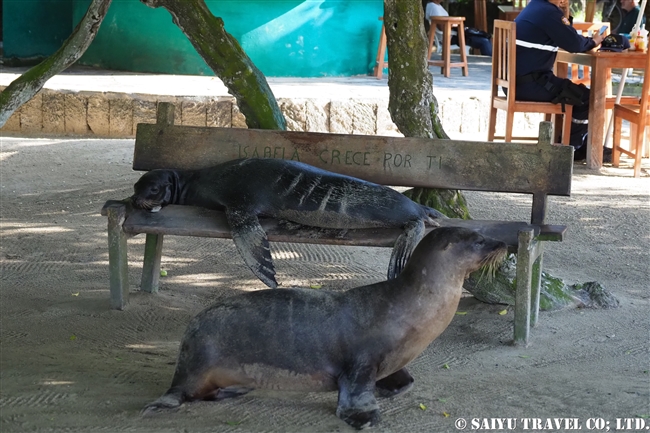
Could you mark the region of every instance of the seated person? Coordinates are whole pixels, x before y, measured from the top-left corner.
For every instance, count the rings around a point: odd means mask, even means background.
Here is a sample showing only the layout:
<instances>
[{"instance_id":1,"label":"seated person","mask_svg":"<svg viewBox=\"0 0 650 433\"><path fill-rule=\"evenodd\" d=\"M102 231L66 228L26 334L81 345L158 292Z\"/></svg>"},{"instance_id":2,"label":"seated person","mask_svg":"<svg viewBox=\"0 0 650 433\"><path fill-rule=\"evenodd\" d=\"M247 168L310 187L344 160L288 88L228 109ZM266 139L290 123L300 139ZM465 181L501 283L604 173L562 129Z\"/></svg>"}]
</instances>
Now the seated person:
<instances>
[{"instance_id":1,"label":"seated person","mask_svg":"<svg viewBox=\"0 0 650 433\"><path fill-rule=\"evenodd\" d=\"M638 0L621 0L621 7L623 10L623 17L621 22L617 30L617 33L622 34L630 34L633 28L636 23L640 10L638 3ZM642 23L645 23L645 17L642 18Z\"/></svg>"},{"instance_id":2,"label":"seated person","mask_svg":"<svg viewBox=\"0 0 650 433\"><path fill-rule=\"evenodd\" d=\"M597 34L587 37L577 34L561 8L566 6L567 0L531 0L515 20L517 33L516 50L516 100L543 102L561 102L573 105L573 113L570 144L575 148L574 158L578 160L585 159L588 124L589 100L589 89L583 85L576 85L569 80L557 77L553 72L558 47L570 52L585 52L591 50L600 44L605 36ZM605 162L611 162L611 156L603 158ZM570 100L564 96L574 91ZM611 148L607 153L611 155Z\"/></svg>"},{"instance_id":3,"label":"seated person","mask_svg":"<svg viewBox=\"0 0 650 433\"><path fill-rule=\"evenodd\" d=\"M469 46L480 50L481 55L492 56L492 42L487 38L479 36L470 36L466 38L466 44ZM425 17L428 22L432 16L449 16L448 12L443 7L441 4L442 0L428 0L425 11ZM451 44L458 44L458 37L456 31L452 30ZM442 40L442 32L440 29L436 29L436 34L439 41Z\"/></svg>"}]
</instances>

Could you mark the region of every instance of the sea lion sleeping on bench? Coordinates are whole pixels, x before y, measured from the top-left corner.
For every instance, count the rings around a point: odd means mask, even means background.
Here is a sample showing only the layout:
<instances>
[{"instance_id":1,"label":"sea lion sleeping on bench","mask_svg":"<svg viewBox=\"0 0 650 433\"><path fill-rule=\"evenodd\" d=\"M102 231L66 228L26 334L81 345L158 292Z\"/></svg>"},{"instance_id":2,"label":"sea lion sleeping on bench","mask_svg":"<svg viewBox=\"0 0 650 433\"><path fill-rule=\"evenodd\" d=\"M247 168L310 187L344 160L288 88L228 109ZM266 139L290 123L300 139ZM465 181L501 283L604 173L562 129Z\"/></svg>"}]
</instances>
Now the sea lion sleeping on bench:
<instances>
[{"instance_id":1,"label":"sea lion sleeping on bench","mask_svg":"<svg viewBox=\"0 0 650 433\"><path fill-rule=\"evenodd\" d=\"M155 169L144 174L134 186L134 195L130 198L135 207L155 212L169 204L190 205L225 211L235 245L247 265L260 280L273 289L278 285L270 252L268 239L257 217L265 216L314 227L334 229L385 228L401 228L404 232L396 241L389 263L388 278L394 278L400 273L415 247L425 234L425 225L438 226L435 220L446 217L434 209L418 204L391 188L359 179L331 172L302 163L288 160L251 158L234 160L208 168L193 170Z\"/></svg>"}]
</instances>

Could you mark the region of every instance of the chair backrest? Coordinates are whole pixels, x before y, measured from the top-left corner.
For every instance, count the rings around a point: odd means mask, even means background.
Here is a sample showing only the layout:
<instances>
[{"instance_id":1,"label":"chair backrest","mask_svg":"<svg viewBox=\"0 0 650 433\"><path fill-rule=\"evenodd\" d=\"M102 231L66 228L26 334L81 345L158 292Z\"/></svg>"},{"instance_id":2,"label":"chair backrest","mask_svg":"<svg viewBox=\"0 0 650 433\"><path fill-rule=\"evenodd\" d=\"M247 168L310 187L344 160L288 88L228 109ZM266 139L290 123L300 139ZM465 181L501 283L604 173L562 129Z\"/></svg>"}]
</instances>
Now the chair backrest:
<instances>
[{"instance_id":1,"label":"chair backrest","mask_svg":"<svg viewBox=\"0 0 650 433\"><path fill-rule=\"evenodd\" d=\"M516 56L516 23L512 21L498 20L494 20L493 43L492 68L492 98L498 96L499 88L503 87L507 92L506 100L508 101L509 109L513 108L515 98Z\"/></svg>"}]
</instances>

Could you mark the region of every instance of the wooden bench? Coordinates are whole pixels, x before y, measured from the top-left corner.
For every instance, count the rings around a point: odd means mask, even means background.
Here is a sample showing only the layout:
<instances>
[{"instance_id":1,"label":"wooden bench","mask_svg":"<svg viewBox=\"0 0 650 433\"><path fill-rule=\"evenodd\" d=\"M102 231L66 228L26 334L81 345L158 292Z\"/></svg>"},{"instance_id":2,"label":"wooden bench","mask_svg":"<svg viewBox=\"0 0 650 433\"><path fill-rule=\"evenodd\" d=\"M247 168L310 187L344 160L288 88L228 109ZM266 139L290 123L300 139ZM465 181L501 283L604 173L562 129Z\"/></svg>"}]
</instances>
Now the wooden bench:
<instances>
[{"instance_id":1,"label":"wooden bench","mask_svg":"<svg viewBox=\"0 0 650 433\"><path fill-rule=\"evenodd\" d=\"M519 221L444 220L443 225L468 227L507 243L511 251L518 254L514 336L515 343L528 343L530 326L537 322L542 260L542 241L562 241L566 226L548 225L544 223L548 195L569 196L573 165L572 147L551 145L551 124L542 122L538 144L475 142L465 141L244 129L182 126L174 126L174 106L160 102L156 124L138 124L133 164L134 170L149 170L157 168L196 169L243 157L262 157L294 159L325 169L386 185L532 194L531 223ZM144 232L146 237L141 290L154 293L158 290L163 235L232 238L224 213L190 206L169 205L156 214L131 208L127 201L110 200L102 210L102 215L108 216L108 230L111 306L122 310L128 302L127 237ZM262 219L261 223L271 242L286 242L383 247L392 247L401 230L396 229L322 230L314 228L290 229L273 219ZM503 212L505 220L510 212L504 206Z\"/></svg>"}]
</instances>

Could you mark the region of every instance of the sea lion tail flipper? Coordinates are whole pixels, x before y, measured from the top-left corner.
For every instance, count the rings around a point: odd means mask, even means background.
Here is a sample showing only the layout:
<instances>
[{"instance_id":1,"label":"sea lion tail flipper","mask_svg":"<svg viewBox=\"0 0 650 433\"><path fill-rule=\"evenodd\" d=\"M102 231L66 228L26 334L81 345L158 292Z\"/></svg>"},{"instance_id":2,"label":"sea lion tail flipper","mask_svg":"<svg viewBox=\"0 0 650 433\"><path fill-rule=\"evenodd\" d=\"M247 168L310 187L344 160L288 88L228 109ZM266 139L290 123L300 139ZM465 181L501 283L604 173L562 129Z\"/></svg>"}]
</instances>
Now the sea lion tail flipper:
<instances>
[{"instance_id":1,"label":"sea lion tail flipper","mask_svg":"<svg viewBox=\"0 0 650 433\"><path fill-rule=\"evenodd\" d=\"M407 223L404 229L403 233L399 236L394 245L389 264L387 278L390 279L396 278L400 274L418 243L423 238L425 231L424 221L421 219Z\"/></svg>"},{"instance_id":2,"label":"sea lion tail flipper","mask_svg":"<svg viewBox=\"0 0 650 433\"><path fill-rule=\"evenodd\" d=\"M184 391L176 387L172 387L162 396L156 400L146 405L141 412L141 416L148 416L163 410L178 408L186 400Z\"/></svg>"},{"instance_id":3,"label":"sea lion tail flipper","mask_svg":"<svg viewBox=\"0 0 650 433\"><path fill-rule=\"evenodd\" d=\"M277 282L275 278L275 272L270 252L270 248L267 236L258 219L254 212L243 209L235 209L227 208L226 214L232 233L233 240L241 256L246 264L257 277L264 283L271 288L277 288Z\"/></svg>"}]
</instances>

